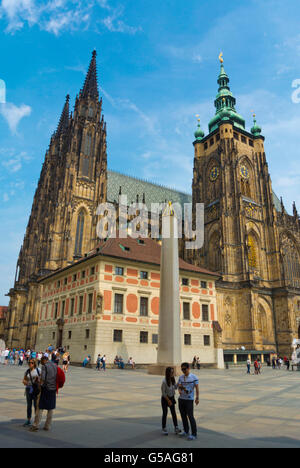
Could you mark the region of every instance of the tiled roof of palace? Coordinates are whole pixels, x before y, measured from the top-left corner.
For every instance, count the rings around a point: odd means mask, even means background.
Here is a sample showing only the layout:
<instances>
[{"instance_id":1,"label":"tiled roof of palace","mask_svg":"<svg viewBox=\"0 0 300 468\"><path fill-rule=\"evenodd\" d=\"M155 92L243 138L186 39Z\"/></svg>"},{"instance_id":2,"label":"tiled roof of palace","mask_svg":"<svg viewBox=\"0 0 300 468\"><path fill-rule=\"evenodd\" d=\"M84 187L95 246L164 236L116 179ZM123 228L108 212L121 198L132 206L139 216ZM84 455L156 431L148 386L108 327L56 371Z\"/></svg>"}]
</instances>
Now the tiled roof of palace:
<instances>
[{"instance_id":1,"label":"tiled roof of palace","mask_svg":"<svg viewBox=\"0 0 300 468\"><path fill-rule=\"evenodd\" d=\"M105 241L100 242L96 248L88 254L88 257L98 253L100 255L114 257L126 260L137 261L143 263L148 263L158 265L160 265L161 259L161 248L160 244L150 238L136 239L128 237L123 239L119 238L110 238ZM183 259L179 258L179 268L183 270L210 275L218 277L218 274L201 267L195 266L184 261Z\"/></svg>"},{"instance_id":2,"label":"tiled roof of palace","mask_svg":"<svg viewBox=\"0 0 300 468\"><path fill-rule=\"evenodd\" d=\"M162 203L171 201L173 203L179 203L182 207L186 203L192 203L192 195L187 193L182 192L138 178L122 174L118 172L109 170L108 172L107 191L107 200L112 203L118 201L120 188L123 195L127 195L129 205L130 204L136 202L137 195L139 195L139 201L142 202L143 198L143 194L145 194L145 203L150 208L150 203ZM273 201L277 212L281 212L281 204L279 199L273 191Z\"/></svg>"}]
</instances>

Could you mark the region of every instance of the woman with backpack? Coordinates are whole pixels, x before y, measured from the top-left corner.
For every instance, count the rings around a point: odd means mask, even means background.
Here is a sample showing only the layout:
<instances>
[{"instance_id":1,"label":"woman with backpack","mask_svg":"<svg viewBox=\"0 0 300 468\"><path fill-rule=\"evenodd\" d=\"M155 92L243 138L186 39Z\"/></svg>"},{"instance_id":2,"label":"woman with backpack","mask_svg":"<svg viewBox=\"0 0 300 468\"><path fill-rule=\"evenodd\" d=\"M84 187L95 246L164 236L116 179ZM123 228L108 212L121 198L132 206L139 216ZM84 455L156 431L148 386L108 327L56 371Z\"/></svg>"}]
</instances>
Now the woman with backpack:
<instances>
[{"instance_id":1,"label":"woman with backpack","mask_svg":"<svg viewBox=\"0 0 300 468\"><path fill-rule=\"evenodd\" d=\"M45 431L49 431L51 427L53 412L56 407L56 396L59 390L64 386L65 380L65 375L62 369L57 366L52 362L49 361L47 357L43 356L41 362L42 366L41 379L41 392L39 400L38 408L36 414L34 423L30 429L30 431L34 432L38 431L42 418L43 411L46 410L47 412L47 417L44 428Z\"/></svg>"},{"instance_id":2,"label":"woman with backpack","mask_svg":"<svg viewBox=\"0 0 300 468\"><path fill-rule=\"evenodd\" d=\"M32 404L34 404L35 414L37 410L37 401L40 391L40 381L41 371L37 368L35 359L31 359L28 361L29 369L24 373L23 383L25 387L25 392L27 403L27 420L24 425L24 427L31 425L32 409Z\"/></svg>"}]
</instances>

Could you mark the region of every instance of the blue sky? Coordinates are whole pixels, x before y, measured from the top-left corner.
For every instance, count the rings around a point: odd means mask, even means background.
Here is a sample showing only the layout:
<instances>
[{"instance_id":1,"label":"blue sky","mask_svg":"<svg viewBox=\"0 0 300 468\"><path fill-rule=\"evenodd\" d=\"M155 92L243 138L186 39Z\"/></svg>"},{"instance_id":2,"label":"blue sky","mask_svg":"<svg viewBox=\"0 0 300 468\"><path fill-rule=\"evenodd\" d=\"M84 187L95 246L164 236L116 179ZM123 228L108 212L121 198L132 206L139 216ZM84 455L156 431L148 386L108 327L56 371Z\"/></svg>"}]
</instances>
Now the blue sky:
<instances>
[{"instance_id":1,"label":"blue sky","mask_svg":"<svg viewBox=\"0 0 300 468\"><path fill-rule=\"evenodd\" d=\"M230 77L232 90L237 99L237 110L246 120L248 130L252 125L252 109L256 112L258 122L262 127L273 187L278 195L282 195L289 209L294 199L300 209L300 131L300 103L292 102L292 82L300 78L300 38L299 27L300 5L298 0L277 1L273 0L233 0L229 2L205 0L151 0L120 1L114 0L0 0L1 60L0 79L5 81L7 89L7 104L0 104L0 256L0 304L8 304L4 294L12 287L17 256L22 242L43 160L52 133L56 127L67 92L71 95L71 105L82 86L93 48L97 48L99 80L108 132L108 159L110 168L151 180L186 191L191 191L193 156L193 133L196 127L195 114L200 114L203 128L207 133L207 123L213 115L219 68L218 55L223 50L226 70Z\"/></svg>"}]
</instances>

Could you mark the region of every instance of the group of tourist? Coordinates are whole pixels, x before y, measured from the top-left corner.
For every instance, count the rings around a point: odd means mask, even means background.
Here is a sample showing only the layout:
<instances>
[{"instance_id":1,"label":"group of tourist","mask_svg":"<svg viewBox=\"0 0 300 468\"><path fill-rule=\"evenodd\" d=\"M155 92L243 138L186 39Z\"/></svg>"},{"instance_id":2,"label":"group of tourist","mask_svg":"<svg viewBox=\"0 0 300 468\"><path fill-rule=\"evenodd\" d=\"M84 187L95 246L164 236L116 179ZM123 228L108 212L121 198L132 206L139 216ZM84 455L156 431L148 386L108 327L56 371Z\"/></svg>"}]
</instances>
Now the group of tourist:
<instances>
[{"instance_id":1,"label":"group of tourist","mask_svg":"<svg viewBox=\"0 0 300 468\"><path fill-rule=\"evenodd\" d=\"M274 370L279 370L283 367L281 366L286 366L286 370L289 371L290 369L291 362L289 358L285 357L283 359L280 357L276 357L274 356L271 363L268 359L267 363L267 367L271 367L271 364ZM256 358L253 364L254 368L254 375L258 375L261 374L262 366L262 364L259 358ZM247 361L247 374L251 374L251 361L249 358Z\"/></svg>"},{"instance_id":2,"label":"group of tourist","mask_svg":"<svg viewBox=\"0 0 300 468\"><path fill-rule=\"evenodd\" d=\"M182 373L176 384L174 368L170 367L166 369L165 377L161 386L162 397L161 395L162 417L162 435L168 435L168 431L166 427L168 409L170 409L173 421L175 434L186 438L191 441L197 439L197 428L196 421L194 417L194 399L197 406L199 403L199 381L197 376L190 372L190 367L189 363L182 363L181 368ZM179 393L178 403L179 401L179 411L181 416L183 427L183 432L179 427L176 412L176 401L175 397L177 389ZM196 389L196 400L194 394Z\"/></svg>"},{"instance_id":3,"label":"group of tourist","mask_svg":"<svg viewBox=\"0 0 300 468\"><path fill-rule=\"evenodd\" d=\"M283 359L280 357L273 357L272 362L272 368L275 370L280 370L284 364L285 367L286 365L286 370L289 371L291 362L290 359L285 356Z\"/></svg>"},{"instance_id":4,"label":"group of tourist","mask_svg":"<svg viewBox=\"0 0 300 468\"><path fill-rule=\"evenodd\" d=\"M62 359L63 369L67 373L70 362L70 353L64 348L59 348L55 349L50 344L45 352L40 351L36 351L33 349L23 350L25 349L14 349L6 348L0 351L0 363L4 365L10 365L23 366L24 361L28 364L31 359L35 359L38 368L41 363L42 357L45 356L51 361L58 365L59 365L61 359Z\"/></svg>"},{"instance_id":5,"label":"group of tourist","mask_svg":"<svg viewBox=\"0 0 300 468\"><path fill-rule=\"evenodd\" d=\"M63 387L65 380L65 373L67 372L70 359L69 353L64 349L54 349L50 345L45 352L37 354L33 351L26 353L28 368L25 373L22 382L25 387L25 393L27 404L27 418L24 427L30 427L30 431L34 432L38 431L42 419L43 411L47 410L47 418L43 429L48 432L51 427L53 412L56 407L56 397L58 390ZM32 423L32 406L35 410L35 416L33 424ZM61 356L62 358L63 370L58 366ZM40 357L40 361L36 358Z\"/></svg>"},{"instance_id":6,"label":"group of tourist","mask_svg":"<svg viewBox=\"0 0 300 468\"><path fill-rule=\"evenodd\" d=\"M120 356L116 355L114 361L114 365L118 367L120 369L125 369L125 364L123 359L122 356ZM136 367L135 363L132 357L129 357L127 364L127 365L133 369L137 368Z\"/></svg>"},{"instance_id":7,"label":"group of tourist","mask_svg":"<svg viewBox=\"0 0 300 468\"><path fill-rule=\"evenodd\" d=\"M101 356L101 354L99 354L97 358L96 364L96 368L99 372L101 370L105 371L106 369L106 355Z\"/></svg>"},{"instance_id":8,"label":"group of tourist","mask_svg":"<svg viewBox=\"0 0 300 468\"><path fill-rule=\"evenodd\" d=\"M7 349L3 349L0 353L0 363L6 365L14 365L23 366L25 360L28 364L28 360L32 357L38 361L40 362L43 354L42 352L37 352L33 350L29 349L27 351L23 349L17 350L19 349L13 349L5 348Z\"/></svg>"},{"instance_id":9,"label":"group of tourist","mask_svg":"<svg viewBox=\"0 0 300 468\"><path fill-rule=\"evenodd\" d=\"M198 368L196 369L200 370L201 366L200 360L199 357L195 356L194 357L192 363L192 369Z\"/></svg>"}]
</instances>

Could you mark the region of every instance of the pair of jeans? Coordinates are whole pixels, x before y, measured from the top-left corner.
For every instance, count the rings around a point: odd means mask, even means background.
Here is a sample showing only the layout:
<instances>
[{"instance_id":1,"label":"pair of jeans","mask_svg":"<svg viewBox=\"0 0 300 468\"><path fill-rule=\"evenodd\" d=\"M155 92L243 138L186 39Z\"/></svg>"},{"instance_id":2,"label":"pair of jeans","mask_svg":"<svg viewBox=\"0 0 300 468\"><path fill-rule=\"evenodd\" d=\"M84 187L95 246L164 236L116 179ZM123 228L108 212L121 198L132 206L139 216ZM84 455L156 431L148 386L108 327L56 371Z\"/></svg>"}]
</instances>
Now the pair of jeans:
<instances>
[{"instance_id":1,"label":"pair of jeans","mask_svg":"<svg viewBox=\"0 0 300 468\"><path fill-rule=\"evenodd\" d=\"M174 397L169 397L172 403L172 406L169 406L166 399L163 396L161 399L161 404L163 413L162 418L162 427L163 429L166 428L167 416L168 412L168 408L170 409L173 421L174 426L175 428L178 427L178 423L177 418L175 404L176 406L176 402Z\"/></svg>"},{"instance_id":2,"label":"pair of jeans","mask_svg":"<svg viewBox=\"0 0 300 468\"><path fill-rule=\"evenodd\" d=\"M180 398L179 399L179 409L181 416L184 429L184 432L188 434L189 432L189 422L191 427L192 435L196 437L197 435L197 427L195 419L193 414L194 408L194 401L192 400L187 400Z\"/></svg>"},{"instance_id":3,"label":"pair of jeans","mask_svg":"<svg viewBox=\"0 0 300 468\"><path fill-rule=\"evenodd\" d=\"M26 391L27 409L27 419L30 420L31 420L32 414L32 404L34 404L35 414L37 410L37 398L33 393L31 390L31 387L26 387Z\"/></svg>"}]
</instances>

